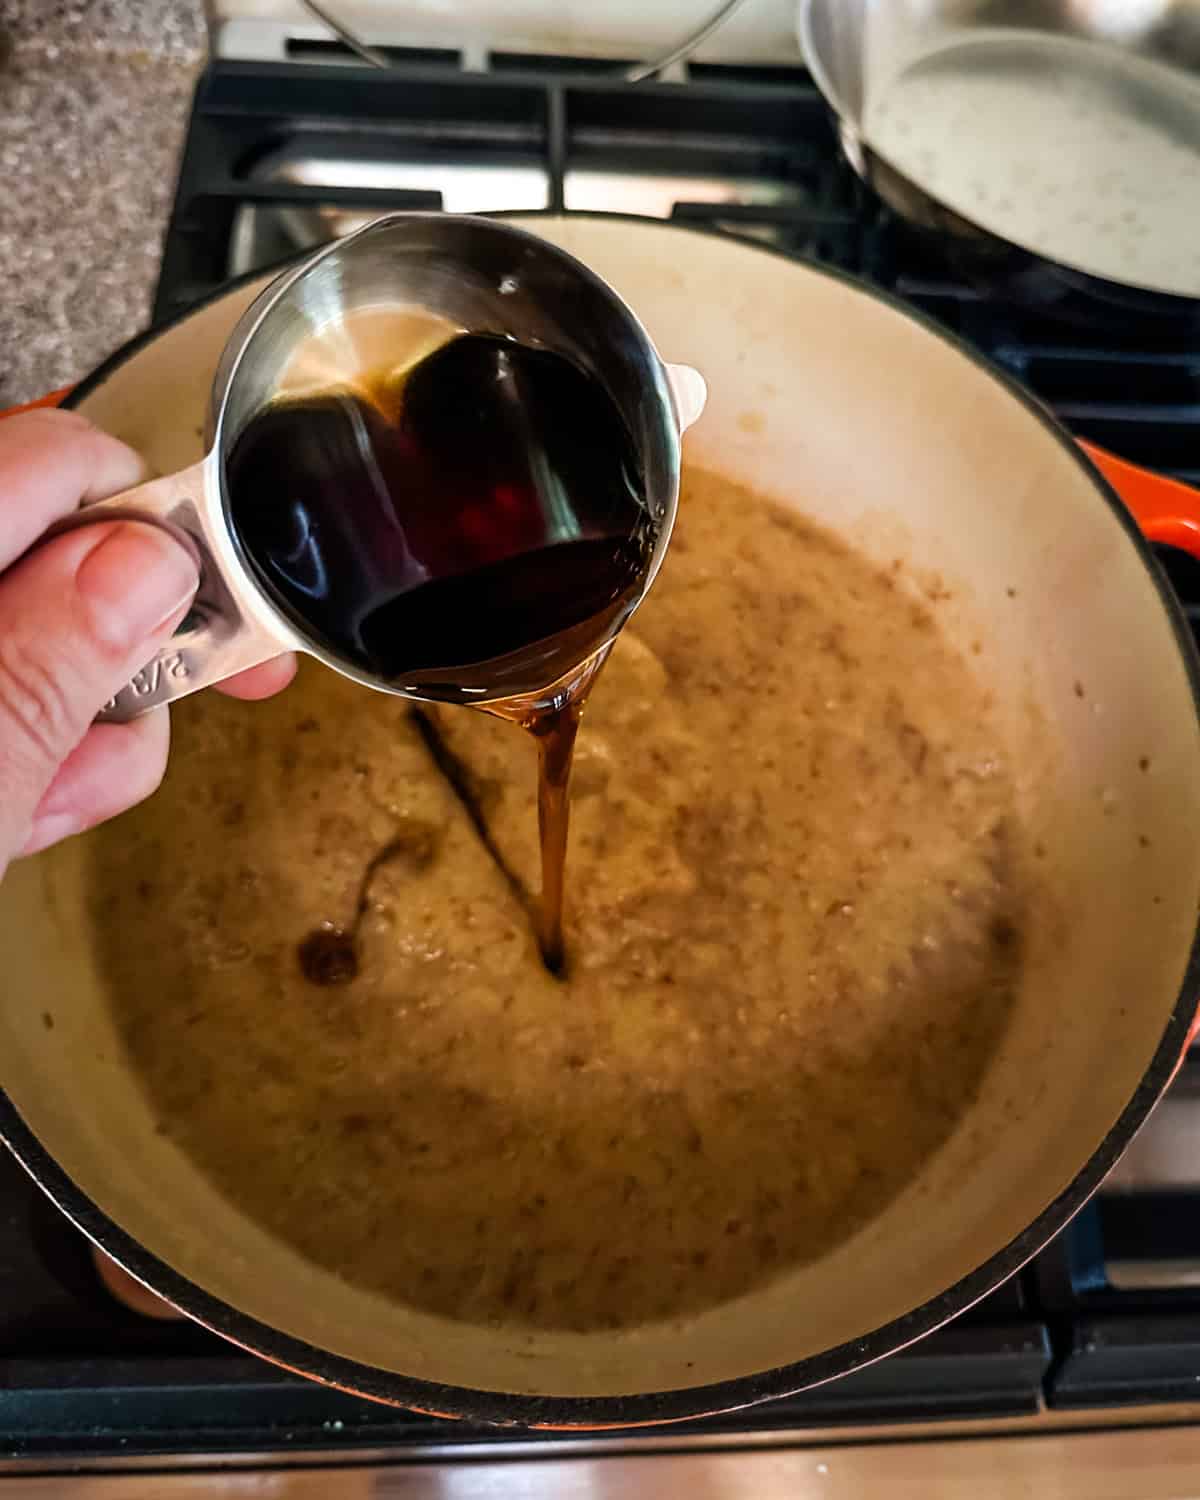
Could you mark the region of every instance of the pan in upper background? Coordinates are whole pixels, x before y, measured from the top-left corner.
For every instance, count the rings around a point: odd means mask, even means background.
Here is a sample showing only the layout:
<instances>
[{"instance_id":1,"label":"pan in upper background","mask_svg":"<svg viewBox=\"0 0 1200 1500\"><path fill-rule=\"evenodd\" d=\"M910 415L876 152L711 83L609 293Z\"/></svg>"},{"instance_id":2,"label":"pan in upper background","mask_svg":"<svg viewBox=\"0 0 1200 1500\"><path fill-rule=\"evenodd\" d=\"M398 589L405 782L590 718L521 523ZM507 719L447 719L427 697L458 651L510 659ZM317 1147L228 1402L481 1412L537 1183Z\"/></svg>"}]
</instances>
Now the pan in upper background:
<instances>
[{"instance_id":1,"label":"pan in upper background","mask_svg":"<svg viewBox=\"0 0 1200 1500\"><path fill-rule=\"evenodd\" d=\"M812 75L839 118L842 143L853 166L904 219L940 235L966 273L1041 306L1094 318L1161 319L1200 327L1200 9L1198 0L800 0L800 34Z\"/></svg>"}]
</instances>

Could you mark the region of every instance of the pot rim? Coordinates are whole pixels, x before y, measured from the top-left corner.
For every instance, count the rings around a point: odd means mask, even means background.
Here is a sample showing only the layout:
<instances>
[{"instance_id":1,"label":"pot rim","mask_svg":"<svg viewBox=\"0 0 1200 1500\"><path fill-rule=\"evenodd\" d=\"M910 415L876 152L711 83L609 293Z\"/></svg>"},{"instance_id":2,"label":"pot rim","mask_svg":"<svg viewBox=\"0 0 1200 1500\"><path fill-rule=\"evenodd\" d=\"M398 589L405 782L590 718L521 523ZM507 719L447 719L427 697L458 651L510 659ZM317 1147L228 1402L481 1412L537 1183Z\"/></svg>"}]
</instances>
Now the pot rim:
<instances>
[{"instance_id":1,"label":"pot rim","mask_svg":"<svg viewBox=\"0 0 1200 1500\"><path fill-rule=\"evenodd\" d=\"M205 1327L249 1351L291 1371L352 1394L433 1415L503 1426L571 1430L652 1425L718 1414L810 1389L899 1351L959 1315L1018 1270L1068 1223L1098 1188L1170 1082L1181 1060L1200 996L1200 925L1198 921L1178 995L1156 1050L1137 1088L1094 1152L1060 1194L1028 1226L987 1259L935 1297L863 1336L795 1362L718 1382L663 1391L602 1396L543 1396L447 1385L381 1369L312 1345L234 1308L168 1266L111 1219L46 1151L4 1090L0 1088L0 1136L39 1185L76 1226L135 1277ZM732 241L752 254L769 255L830 278L912 320L971 361L1023 407L1070 457L1116 517L1153 581L1184 662L1197 721L1200 726L1200 657L1174 592L1127 508L1053 415L1006 372L918 308L844 271L715 229L651 222L675 232ZM291 257L280 265L258 269L222 285L175 316L123 345L74 388L63 404L75 407L137 352L211 303L299 258ZM562 214L547 210L490 217L595 219L647 223L637 215L596 213Z\"/></svg>"}]
</instances>

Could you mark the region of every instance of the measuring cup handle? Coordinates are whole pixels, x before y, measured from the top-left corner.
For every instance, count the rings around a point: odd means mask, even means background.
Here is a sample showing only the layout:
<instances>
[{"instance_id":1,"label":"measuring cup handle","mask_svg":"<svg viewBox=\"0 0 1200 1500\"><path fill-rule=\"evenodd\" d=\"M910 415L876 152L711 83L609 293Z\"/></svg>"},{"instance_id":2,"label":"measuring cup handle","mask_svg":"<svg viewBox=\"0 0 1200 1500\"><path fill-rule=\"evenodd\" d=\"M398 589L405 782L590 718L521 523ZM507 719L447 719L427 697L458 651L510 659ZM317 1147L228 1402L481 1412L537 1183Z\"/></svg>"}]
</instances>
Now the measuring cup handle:
<instances>
[{"instance_id":1,"label":"measuring cup handle","mask_svg":"<svg viewBox=\"0 0 1200 1500\"><path fill-rule=\"evenodd\" d=\"M101 520L125 519L161 526L192 553L200 568L200 583L191 608L170 639L99 712L98 721L125 722L149 710L213 684L280 654L295 644L259 621L244 607L232 583L217 561L221 545L211 531L205 486L211 482L206 461L179 472L85 506L55 525L48 536Z\"/></svg>"}]
</instances>

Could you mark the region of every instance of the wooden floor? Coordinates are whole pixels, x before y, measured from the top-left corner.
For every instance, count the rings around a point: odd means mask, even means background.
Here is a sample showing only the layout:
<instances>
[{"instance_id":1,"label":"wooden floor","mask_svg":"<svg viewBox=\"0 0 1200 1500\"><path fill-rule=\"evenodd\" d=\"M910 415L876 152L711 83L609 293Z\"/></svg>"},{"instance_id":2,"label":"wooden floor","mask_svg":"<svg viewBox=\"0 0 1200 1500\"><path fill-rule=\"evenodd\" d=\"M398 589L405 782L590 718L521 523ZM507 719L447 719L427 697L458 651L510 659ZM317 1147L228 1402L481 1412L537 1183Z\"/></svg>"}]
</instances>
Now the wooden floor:
<instances>
[{"instance_id":1,"label":"wooden floor","mask_svg":"<svg viewBox=\"0 0 1200 1500\"><path fill-rule=\"evenodd\" d=\"M656 1455L469 1462L433 1465L228 1472L0 1478L0 1500L243 1500L650 1500L875 1500L1126 1500L1200 1500L1200 1425L1081 1433Z\"/></svg>"}]
</instances>

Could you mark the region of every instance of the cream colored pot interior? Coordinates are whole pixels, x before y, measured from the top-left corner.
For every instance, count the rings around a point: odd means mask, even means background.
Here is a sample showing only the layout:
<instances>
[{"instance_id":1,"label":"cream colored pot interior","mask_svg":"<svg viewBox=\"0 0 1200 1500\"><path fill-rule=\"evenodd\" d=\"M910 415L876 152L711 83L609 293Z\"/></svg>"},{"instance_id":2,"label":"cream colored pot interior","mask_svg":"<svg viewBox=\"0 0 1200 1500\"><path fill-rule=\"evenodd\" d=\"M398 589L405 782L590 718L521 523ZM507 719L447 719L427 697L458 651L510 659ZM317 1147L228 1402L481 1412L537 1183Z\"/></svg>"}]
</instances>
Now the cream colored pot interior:
<instances>
[{"instance_id":1,"label":"cream colored pot interior","mask_svg":"<svg viewBox=\"0 0 1200 1500\"><path fill-rule=\"evenodd\" d=\"M794 1361L860 1336L934 1297L1016 1237L1063 1189L1098 1146L1135 1090L1175 1005L1196 923L1200 874L1200 744L1188 676L1154 583L1110 508L1052 431L961 354L904 316L846 283L748 247L663 227L604 221L535 219L529 227L569 249L611 281L644 319L664 358L693 363L709 380L709 407L684 444L687 459L723 471L836 528L881 563L901 558L912 587L936 599L939 616L992 682L1022 771L1022 795L1048 852L1026 989L1014 1024L973 1108L925 1172L866 1229L827 1256L758 1293L689 1322L625 1335L512 1335L462 1328L382 1302L307 1264L236 1213L161 1135L125 1066L88 948L77 846L16 865L0 889L0 942L7 958L0 1032L1 1082L50 1152L106 1213L171 1266L242 1311L336 1353L424 1379L511 1392L601 1395L699 1385ZM87 398L82 409L167 471L198 458L209 380L225 337L256 288L233 292L143 349ZM45 1030L40 1014L51 997L58 1024ZM129 943L155 943L154 930L136 930Z\"/></svg>"}]
</instances>

